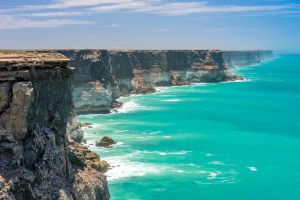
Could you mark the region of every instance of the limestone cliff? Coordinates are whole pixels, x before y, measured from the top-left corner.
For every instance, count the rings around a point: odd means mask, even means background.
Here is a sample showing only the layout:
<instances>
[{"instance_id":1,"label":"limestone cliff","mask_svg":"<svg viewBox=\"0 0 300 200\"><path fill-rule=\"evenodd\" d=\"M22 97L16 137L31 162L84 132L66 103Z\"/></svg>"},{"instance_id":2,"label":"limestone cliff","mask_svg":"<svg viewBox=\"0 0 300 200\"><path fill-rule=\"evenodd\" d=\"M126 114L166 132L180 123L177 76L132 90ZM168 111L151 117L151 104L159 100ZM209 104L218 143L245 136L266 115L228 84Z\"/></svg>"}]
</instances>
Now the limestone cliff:
<instances>
[{"instance_id":1,"label":"limestone cliff","mask_svg":"<svg viewBox=\"0 0 300 200\"><path fill-rule=\"evenodd\" d=\"M257 50L255 51L225 51L224 54L224 61L229 68L234 68L239 67L252 65L260 63L273 57L273 55L272 51L268 50L262 51Z\"/></svg>"},{"instance_id":2,"label":"limestone cliff","mask_svg":"<svg viewBox=\"0 0 300 200\"><path fill-rule=\"evenodd\" d=\"M27 52L0 52L0 199L15 199L19 200L44 199L97 199L101 200L109 199L109 195L105 176L93 168L86 162L81 159L88 159L89 163L100 165L100 159L79 144L69 143L66 133L66 128L71 110L72 102L72 94L71 89L73 70L67 66L69 59L60 54L39 53ZM79 145L76 149L74 152L74 146ZM83 149L78 153L79 148Z\"/></svg>"},{"instance_id":3,"label":"limestone cliff","mask_svg":"<svg viewBox=\"0 0 300 200\"><path fill-rule=\"evenodd\" d=\"M75 106L77 113L109 112L118 97L132 93L148 93L155 92L155 86L185 85L196 82L218 82L236 80L242 79L242 77L232 74L230 69L235 66L255 64L273 55L271 51L231 51L207 50L57 50L56 52L63 54L71 59L70 66L75 68L74 89L73 94Z\"/></svg>"}]
</instances>

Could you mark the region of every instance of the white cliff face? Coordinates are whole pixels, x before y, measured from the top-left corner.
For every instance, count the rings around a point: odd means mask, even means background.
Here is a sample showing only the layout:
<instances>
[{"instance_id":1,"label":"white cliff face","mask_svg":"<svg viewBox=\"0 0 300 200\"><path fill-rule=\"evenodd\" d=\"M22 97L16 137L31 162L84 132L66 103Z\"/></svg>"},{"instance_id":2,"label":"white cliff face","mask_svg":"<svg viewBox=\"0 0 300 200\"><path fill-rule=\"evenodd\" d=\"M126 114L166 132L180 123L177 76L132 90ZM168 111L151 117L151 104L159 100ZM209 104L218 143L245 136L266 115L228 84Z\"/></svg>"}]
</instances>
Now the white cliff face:
<instances>
[{"instance_id":1,"label":"white cliff face","mask_svg":"<svg viewBox=\"0 0 300 200\"><path fill-rule=\"evenodd\" d=\"M110 85L105 88L102 85L99 81L95 81L97 82L90 82L84 85L80 85L74 88L73 91L73 98L75 107L77 111L82 113L87 112L93 112L93 109L109 110L112 104L113 100L112 89Z\"/></svg>"}]
</instances>

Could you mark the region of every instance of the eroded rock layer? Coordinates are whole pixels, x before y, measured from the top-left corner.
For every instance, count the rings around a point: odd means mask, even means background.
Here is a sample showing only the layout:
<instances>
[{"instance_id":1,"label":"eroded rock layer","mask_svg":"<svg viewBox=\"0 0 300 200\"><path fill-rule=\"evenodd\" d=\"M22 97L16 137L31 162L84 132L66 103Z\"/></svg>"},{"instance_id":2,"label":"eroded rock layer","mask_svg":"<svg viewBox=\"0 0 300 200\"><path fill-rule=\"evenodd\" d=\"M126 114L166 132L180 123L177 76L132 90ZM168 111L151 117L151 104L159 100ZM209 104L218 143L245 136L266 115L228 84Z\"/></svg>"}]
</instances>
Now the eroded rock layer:
<instances>
[{"instance_id":1,"label":"eroded rock layer","mask_svg":"<svg viewBox=\"0 0 300 200\"><path fill-rule=\"evenodd\" d=\"M104 200L109 199L109 195L107 187L106 177L100 173L101 169L101 165L100 158L89 151L83 148L81 144L77 144L71 143L70 149L66 129L70 114L72 104L72 94L71 89L73 70L67 66L69 60L64 55L49 53L17 52L0 52L0 199L18 199L22 200L41 199L95 199ZM76 160L88 159L88 161L74 162L74 156L79 158ZM72 150L75 144L81 148L77 147L77 155ZM98 171L92 167L91 165L98 167ZM78 155L89 155L82 158ZM81 149L84 153L80 152Z\"/></svg>"},{"instance_id":2,"label":"eroded rock layer","mask_svg":"<svg viewBox=\"0 0 300 200\"><path fill-rule=\"evenodd\" d=\"M242 77L232 74L231 69L236 66L256 64L272 56L272 51L230 51L208 50L109 50L58 50L59 53L63 54L71 59L70 66L75 68L74 89L73 94L76 111L79 113L105 112L109 112L117 98L121 96L133 93L148 93L155 92L155 86L161 86L184 85L197 82L217 82L237 80L243 79Z\"/></svg>"}]
</instances>

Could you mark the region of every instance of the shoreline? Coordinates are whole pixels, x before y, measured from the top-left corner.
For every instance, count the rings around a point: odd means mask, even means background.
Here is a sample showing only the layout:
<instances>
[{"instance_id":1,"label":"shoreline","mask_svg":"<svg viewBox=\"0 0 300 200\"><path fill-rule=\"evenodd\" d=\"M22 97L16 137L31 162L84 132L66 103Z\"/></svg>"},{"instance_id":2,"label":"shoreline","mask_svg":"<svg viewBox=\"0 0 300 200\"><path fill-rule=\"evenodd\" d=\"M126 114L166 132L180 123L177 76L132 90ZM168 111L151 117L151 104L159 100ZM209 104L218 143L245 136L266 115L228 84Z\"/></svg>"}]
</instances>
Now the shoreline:
<instances>
[{"instance_id":1,"label":"shoreline","mask_svg":"<svg viewBox=\"0 0 300 200\"><path fill-rule=\"evenodd\" d=\"M234 66L230 68L230 72L238 77L240 77L235 80L229 80L217 82L192 82L188 84L179 85L159 86L154 86L155 92L143 93L131 93L123 95L117 98L109 110L102 111L98 112L86 112L77 114L77 116L88 115L101 115L112 114L116 114L119 112L113 112L114 109L118 109L122 108L123 101L118 101L123 98L128 98L138 96L157 94L161 92L160 89L174 88L178 87L182 87L202 85L217 84L222 84L236 82L248 82L253 80L244 77L238 72L239 70L248 69L254 67L256 67L275 60L281 57L278 54L277 56L273 56L272 58L265 59L263 60L259 63L249 65L241 66Z\"/></svg>"},{"instance_id":2,"label":"shoreline","mask_svg":"<svg viewBox=\"0 0 300 200\"><path fill-rule=\"evenodd\" d=\"M83 70L84 80L77 74L75 85L76 90L73 96L75 95L75 106L82 106L78 109L85 112L83 113L79 112L79 116L89 116L90 119L99 116L122 113L134 112L136 109L127 110L126 106L130 108L134 102L122 104L122 99L131 98L147 95L155 95L160 93L167 89L175 87L188 87L203 86L212 84L250 81L245 79L235 72L234 62L243 63L239 69L249 65L245 63L254 63L263 64L265 59L263 53L269 53L271 57L273 52L251 52L250 55L245 52L206 52L177 52L167 51L163 52L159 51L153 52L120 52L96 51L84 51L72 52L57 51L69 56L69 53L75 57L70 63L79 70ZM106 174L110 183L114 175L110 175L110 173L116 174L121 177L128 177L130 173L126 175L125 171L136 168L135 164L128 169L125 162L125 166L121 166L113 161L109 161L110 165ZM112 59L108 67L111 71L106 72L96 79L87 75L90 73L99 73L93 68L88 69L96 64L99 68L108 59ZM98 148L94 144L85 144L85 146L100 155L104 147L99 147L100 152L94 148ZM92 143L99 141L101 137L111 135L103 133L98 136ZM197 56L196 58L190 58L191 66L185 58L192 55ZM202 53L207 55L204 60L200 57ZM88 67L83 68L77 63L84 64ZM139 171L132 171L133 175L139 174ZM109 54L104 57L100 56L102 53ZM127 72L123 71L127 67L131 69ZM167 63L165 66L160 57ZM82 56L89 60L81 60ZM184 60L176 61L176 57ZM141 170L145 168L141 162ZM80 95L84 95L82 100ZM98 78L104 77L103 80ZM202 60L198 63L198 59ZM107 104L110 100L111 104ZM116 67L120 64L121 67ZM257 54L258 57L253 56ZM107 151L115 148L113 147Z\"/></svg>"},{"instance_id":3,"label":"shoreline","mask_svg":"<svg viewBox=\"0 0 300 200\"><path fill-rule=\"evenodd\" d=\"M199 87L203 87L209 85L210 85L239 82L247 82L250 80L238 80L234 81L227 81L215 83L193 83L189 85L174 86L158 87L154 89L161 88L162 88L166 90L173 88L192 87L196 86ZM115 169L120 167L120 164L118 160L110 160L106 158L100 157L109 163L109 167L108 170L104 173L108 178L109 183L111 181L117 180L120 178L116 177L111 179L107 173L109 174L109 172ZM109 148L102 147L98 147L94 144L97 140L90 143L87 140L83 145L90 149L93 152L95 152L97 148L100 151L106 150L109 151L119 145L125 144L122 142L118 142ZM136 111L135 109L134 111L120 112L114 112L106 113L102 113L94 114L96 113L86 114L82 114L77 116L78 118L82 117L93 118L99 116L109 115L122 114L130 113ZM138 97L159 94L165 91L157 91L153 93L143 94L133 94L124 96L119 98L125 98L123 99ZM102 127L94 123L89 122L91 126L92 127L83 127L83 131L86 129L91 129L98 128ZM113 108L110 110L117 109L122 109L122 107L128 102L122 102L122 106ZM98 134L94 133L100 136L98 140L105 136L110 135L108 134ZM96 153L100 156L101 153ZM124 175L123 176L119 175L119 176L123 177ZM85 135L87 134L85 131ZM85 136L84 139L86 140ZM81 124L80 120L79 121Z\"/></svg>"},{"instance_id":4,"label":"shoreline","mask_svg":"<svg viewBox=\"0 0 300 200\"><path fill-rule=\"evenodd\" d=\"M120 109L124 106L124 102L120 101L120 99L124 99L129 98L152 95L155 95L164 92L164 91L159 90L161 89L166 90L170 88L192 87L197 86L201 86L203 87L209 85L222 84L240 82L249 82L252 80L250 79L245 79L243 76L243 80L233 80L220 82L208 83L201 83L203 82L197 83L191 83L186 85L182 85L176 86L178 85L166 86L161 86L155 87L156 92L149 93L143 94L131 94L119 97L120 98L116 99L117 103L122 103L118 106L114 106L111 108L110 108L109 112L101 112L83 113L77 114L77 117L86 116L94 116L103 115L118 114L121 112L115 111L113 110Z\"/></svg>"},{"instance_id":5,"label":"shoreline","mask_svg":"<svg viewBox=\"0 0 300 200\"><path fill-rule=\"evenodd\" d=\"M106 115L123 114L129 113L135 111L117 112L119 111L114 112L114 110L118 110L122 109L122 107L126 105L127 102L120 101L120 99L124 99L138 97L148 95L155 95L163 92L171 88L192 87L196 86L203 87L209 85L222 84L244 82L251 82L252 80L244 77L239 74L236 74L244 79L242 80L227 81L212 83L193 83L185 85L175 86L171 86L155 87L156 92L144 94L131 94L119 97L119 98L115 100L118 102L120 106L115 107L111 108L109 113L98 113L82 114L78 115L79 118L85 116L90 116L87 118L94 118L94 117ZM276 57L260 63L237 68L235 68L231 69L232 72L244 69L245 68L250 68L265 64L266 63L274 60L280 57ZM104 173L105 175L116 168L120 167L120 164L115 164L119 162L117 160L111 161L112 160L107 160L107 158L103 158L108 162L109 166L108 171ZM87 143L83 145L87 147L92 150L91 151L95 152L95 148L97 148L101 149L102 150L107 148L102 147L98 147L94 144L88 144L88 141ZM91 127L85 127L85 129L100 127L95 124L91 123ZM124 144L123 142L118 142L110 148L112 148L112 149L116 146ZM118 179L119 178L114 178L110 179L108 175L108 181L113 181ZM101 134L101 137L99 137L99 139L107 134Z\"/></svg>"}]
</instances>

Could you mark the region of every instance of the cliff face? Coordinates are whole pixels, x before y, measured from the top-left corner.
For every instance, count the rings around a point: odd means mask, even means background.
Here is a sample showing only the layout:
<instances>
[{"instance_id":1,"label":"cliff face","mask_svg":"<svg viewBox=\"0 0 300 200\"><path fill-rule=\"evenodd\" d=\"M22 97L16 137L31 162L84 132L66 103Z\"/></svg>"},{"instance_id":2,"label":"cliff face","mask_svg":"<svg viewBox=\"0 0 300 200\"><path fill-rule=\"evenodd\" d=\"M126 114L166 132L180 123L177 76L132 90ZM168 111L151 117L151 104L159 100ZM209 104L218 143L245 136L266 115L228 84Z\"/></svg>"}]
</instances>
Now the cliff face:
<instances>
[{"instance_id":1,"label":"cliff face","mask_svg":"<svg viewBox=\"0 0 300 200\"><path fill-rule=\"evenodd\" d=\"M75 107L78 113L90 112L109 112L113 104L118 97L132 93L147 93L154 92L156 86L161 86L184 85L196 82L218 82L242 79L240 76L234 75L230 72L230 68L240 60L240 64L248 62L251 58L251 62L260 62L261 57L256 57L254 52L244 52L239 56L234 52L226 52L215 50L136 50L129 51L115 50L57 50L56 52L63 54L71 59L70 66L75 68L74 89L73 95Z\"/></svg>"},{"instance_id":2,"label":"cliff face","mask_svg":"<svg viewBox=\"0 0 300 200\"><path fill-rule=\"evenodd\" d=\"M132 93L149 93L155 91L154 87L159 86L184 85L196 82L217 82L243 79L240 77L229 72L231 68L247 65L256 64L272 57L272 51L221 51L215 50L211 51L207 50L134 50L130 51L106 50L58 50L57 52L61 53L70 58L70 66L75 67L74 90L73 94L76 111L79 113L90 112L109 112L114 102L118 97Z\"/></svg>"},{"instance_id":3,"label":"cliff face","mask_svg":"<svg viewBox=\"0 0 300 200\"><path fill-rule=\"evenodd\" d=\"M71 87L73 70L67 66L68 62L67 58L59 54L55 54L20 52L16 53L0 52L0 199L96 199L108 199L109 197L106 180L102 174L88 166L72 162L71 158L74 154L69 148L68 139L66 133L66 127L68 122L72 104L72 96Z\"/></svg>"},{"instance_id":4,"label":"cliff face","mask_svg":"<svg viewBox=\"0 0 300 200\"><path fill-rule=\"evenodd\" d=\"M273 52L271 51L260 51L256 50L258 51L228 51L224 52L224 60L226 64L229 68L234 68L244 66L252 65L260 63L273 57Z\"/></svg>"}]
</instances>

